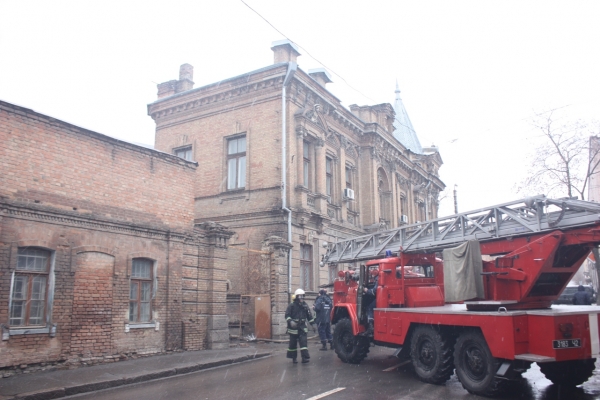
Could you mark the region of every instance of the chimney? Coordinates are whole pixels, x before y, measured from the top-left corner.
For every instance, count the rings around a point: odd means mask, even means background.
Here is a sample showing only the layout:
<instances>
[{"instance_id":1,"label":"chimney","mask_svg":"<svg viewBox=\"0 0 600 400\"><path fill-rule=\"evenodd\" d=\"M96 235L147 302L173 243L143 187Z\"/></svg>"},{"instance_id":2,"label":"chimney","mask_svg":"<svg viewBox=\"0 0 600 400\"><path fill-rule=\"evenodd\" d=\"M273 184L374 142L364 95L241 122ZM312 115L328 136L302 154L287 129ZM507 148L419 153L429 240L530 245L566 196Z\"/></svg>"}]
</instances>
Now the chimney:
<instances>
[{"instance_id":1,"label":"chimney","mask_svg":"<svg viewBox=\"0 0 600 400\"><path fill-rule=\"evenodd\" d=\"M331 77L327 70L323 68L315 68L317 69L312 69L308 70L308 74L323 87L326 87L326 84L332 82Z\"/></svg>"},{"instance_id":2,"label":"chimney","mask_svg":"<svg viewBox=\"0 0 600 400\"><path fill-rule=\"evenodd\" d=\"M180 66L179 76L179 80L177 83L176 93L186 91L192 89L194 85L193 78L193 66L187 63Z\"/></svg>"},{"instance_id":3,"label":"chimney","mask_svg":"<svg viewBox=\"0 0 600 400\"><path fill-rule=\"evenodd\" d=\"M273 41L271 49L274 53L274 64L286 62L297 62L297 57L301 55L298 50L295 44L294 45L291 41L287 40Z\"/></svg>"},{"instance_id":4,"label":"chimney","mask_svg":"<svg viewBox=\"0 0 600 400\"><path fill-rule=\"evenodd\" d=\"M157 96L158 94L158 99L170 96L174 94L175 94L176 86L178 81L174 80L171 80L157 85L158 91Z\"/></svg>"}]
</instances>

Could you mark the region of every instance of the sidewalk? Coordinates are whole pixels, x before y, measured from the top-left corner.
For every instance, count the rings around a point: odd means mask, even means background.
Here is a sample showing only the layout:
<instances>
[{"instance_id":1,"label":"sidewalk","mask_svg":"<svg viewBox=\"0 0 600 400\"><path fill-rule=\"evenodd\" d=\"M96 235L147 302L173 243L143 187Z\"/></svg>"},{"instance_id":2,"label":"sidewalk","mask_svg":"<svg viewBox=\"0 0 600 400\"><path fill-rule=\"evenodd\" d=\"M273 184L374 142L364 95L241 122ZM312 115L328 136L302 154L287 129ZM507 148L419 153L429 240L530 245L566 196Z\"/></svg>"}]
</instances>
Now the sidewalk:
<instances>
[{"instance_id":1,"label":"sidewalk","mask_svg":"<svg viewBox=\"0 0 600 400\"><path fill-rule=\"evenodd\" d=\"M213 350L193 351L148 357L106 364L102 364L68 370L43 371L30 374L21 374L6 378L0 378L0 400L13 399L41 400L46 399L53 399L62 397L161 378L231 364L267 357L281 348L280 344L256 343L245 347L231 348L223 350Z\"/></svg>"}]
</instances>

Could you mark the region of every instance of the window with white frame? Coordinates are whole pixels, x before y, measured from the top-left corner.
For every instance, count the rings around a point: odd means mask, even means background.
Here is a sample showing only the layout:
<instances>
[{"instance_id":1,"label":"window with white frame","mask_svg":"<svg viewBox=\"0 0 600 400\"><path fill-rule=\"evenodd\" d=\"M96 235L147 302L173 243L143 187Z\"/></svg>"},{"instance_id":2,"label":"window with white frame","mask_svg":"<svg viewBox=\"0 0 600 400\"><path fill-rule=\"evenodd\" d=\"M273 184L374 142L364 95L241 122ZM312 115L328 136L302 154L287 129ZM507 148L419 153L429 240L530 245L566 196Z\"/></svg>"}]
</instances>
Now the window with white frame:
<instances>
[{"instance_id":1,"label":"window with white frame","mask_svg":"<svg viewBox=\"0 0 600 400\"><path fill-rule=\"evenodd\" d=\"M192 146L188 146L177 149L174 150L174 154L179 157L185 160L189 161L193 161Z\"/></svg>"},{"instance_id":2,"label":"window with white frame","mask_svg":"<svg viewBox=\"0 0 600 400\"><path fill-rule=\"evenodd\" d=\"M227 140L227 189L230 190L241 189L245 187L246 181L246 136L232 138Z\"/></svg>"},{"instance_id":3,"label":"window with white frame","mask_svg":"<svg viewBox=\"0 0 600 400\"><path fill-rule=\"evenodd\" d=\"M326 194L331 198L333 191L333 159L329 157L326 157Z\"/></svg>"},{"instance_id":4,"label":"window with white frame","mask_svg":"<svg viewBox=\"0 0 600 400\"><path fill-rule=\"evenodd\" d=\"M308 142L307 141L303 141L303 186L304 186L309 189L310 167L311 162L310 151L310 146Z\"/></svg>"},{"instance_id":5,"label":"window with white frame","mask_svg":"<svg viewBox=\"0 0 600 400\"><path fill-rule=\"evenodd\" d=\"M302 244L300 246L300 282L301 287L305 290L312 290L312 245Z\"/></svg>"},{"instance_id":6,"label":"window with white frame","mask_svg":"<svg viewBox=\"0 0 600 400\"><path fill-rule=\"evenodd\" d=\"M153 288L153 273L154 261L149 259L141 258L134 258L132 261L130 281L129 314L129 322L150 322L152 319L152 307L151 307Z\"/></svg>"},{"instance_id":7,"label":"window with white frame","mask_svg":"<svg viewBox=\"0 0 600 400\"><path fill-rule=\"evenodd\" d=\"M352 182L352 167L346 164L345 169L345 173L346 189L348 189L352 190L353 187ZM353 209L353 202L348 202L347 206L348 206L349 211Z\"/></svg>"},{"instance_id":8,"label":"window with white frame","mask_svg":"<svg viewBox=\"0 0 600 400\"><path fill-rule=\"evenodd\" d=\"M347 165L345 168L345 172L346 188L351 189L352 189L352 167Z\"/></svg>"},{"instance_id":9,"label":"window with white frame","mask_svg":"<svg viewBox=\"0 0 600 400\"><path fill-rule=\"evenodd\" d=\"M48 296L50 280L52 252L44 249L27 247L18 249L16 269L13 276L10 299L10 312L9 323L11 327L30 326L42 326L46 324L46 315L48 311Z\"/></svg>"}]
</instances>

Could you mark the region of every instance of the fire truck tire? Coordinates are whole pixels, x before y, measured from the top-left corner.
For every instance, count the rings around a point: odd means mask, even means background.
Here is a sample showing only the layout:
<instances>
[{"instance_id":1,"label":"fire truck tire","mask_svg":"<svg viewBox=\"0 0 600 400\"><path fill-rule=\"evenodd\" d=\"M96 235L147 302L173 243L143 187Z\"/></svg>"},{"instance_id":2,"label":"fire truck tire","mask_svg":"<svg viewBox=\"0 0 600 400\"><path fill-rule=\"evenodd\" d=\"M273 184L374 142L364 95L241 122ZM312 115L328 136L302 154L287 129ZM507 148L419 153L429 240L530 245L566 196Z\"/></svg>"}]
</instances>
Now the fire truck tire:
<instances>
[{"instance_id":1,"label":"fire truck tire","mask_svg":"<svg viewBox=\"0 0 600 400\"><path fill-rule=\"evenodd\" d=\"M591 377L595 368L595 363L596 359L589 359L585 360L575 360L558 362L544 363L539 363L540 370L546 377L548 379L557 385L572 386L576 386L585 382Z\"/></svg>"},{"instance_id":2,"label":"fire truck tire","mask_svg":"<svg viewBox=\"0 0 600 400\"><path fill-rule=\"evenodd\" d=\"M493 357L485 340L481 333L477 331L464 331L458 338L455 345L454 354L454 363L457 376L463 387L470 393L490 397L498 396L502 391L504 381L495 376L500 364L499 360Z\"/></svg>"},{"instance_id":3,"label":"fire truck tire","mask_svg":"<svg viewBox=\"0 0 600 400\"><path fill-rule=\"evenodd\" d=\"M421 381L434 384L443 384L450 378L453 373L454 368L453 359L453 350L449 339L433 328L428 326L418 326L411 336L411 359L416 374Z\"/></svg>"},{"instance_id":4,"label":"fire truck tire","mask_svg":"<svg viewBox=\"0 0 600 400\"><path fill-rule=\"evenodd\" d=\"M370 343L367 337L353 336L352 323L349 318L344 318L336 323L333 338L335 351L341 361L345 362L345 363L358 364L366 357L369 350Z\"/></svg>"}]
</instances>

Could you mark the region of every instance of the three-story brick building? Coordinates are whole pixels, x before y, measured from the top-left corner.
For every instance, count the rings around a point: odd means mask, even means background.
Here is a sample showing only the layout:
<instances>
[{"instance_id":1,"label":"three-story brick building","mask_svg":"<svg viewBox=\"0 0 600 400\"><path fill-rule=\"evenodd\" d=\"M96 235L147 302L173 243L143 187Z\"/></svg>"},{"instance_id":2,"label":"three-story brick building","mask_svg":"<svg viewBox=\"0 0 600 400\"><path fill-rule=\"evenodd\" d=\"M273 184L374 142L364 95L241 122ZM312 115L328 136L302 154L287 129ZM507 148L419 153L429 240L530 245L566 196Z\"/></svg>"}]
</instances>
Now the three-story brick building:
<instances>
[{"instance_id":1,"label":"three-story brick building","mask_svg":"<svg viewBox=\"0 0 600 400\"><path fill-rule=\"evenodd\" d=\"M443 161L435 148L422 149L397 92L396 103L367 106L351 105L348 110L326 87L331 80L325 69L302 71L296 62L300 52L289 40L273 43L274 65L194 89L193 68L188 63L181 66L179 79L158 84L158 100L148 105L148 113L156 123L156 149L198 162L194 178L194 210L196 224L211 219L235 231L231 246L244 250L231 257L228 272L229 297L237 302L240 295L258 292L271 295L272 334L284 333L283 314L291 293L299 286L309 292L333 280L338 270L319 267L324 245L338 239L437 217L438 193L445 188L437 173ZM265 269L260 268L261 262L252 263L267 241L284 238L292 248L287 256ZM258 285L250 285L254 275L258 275ZM236 312L232 306L230 316Z\"/></svg>"}]
</instances>

